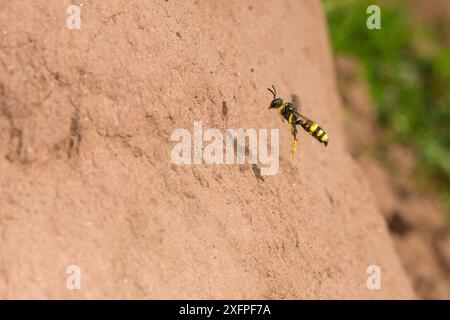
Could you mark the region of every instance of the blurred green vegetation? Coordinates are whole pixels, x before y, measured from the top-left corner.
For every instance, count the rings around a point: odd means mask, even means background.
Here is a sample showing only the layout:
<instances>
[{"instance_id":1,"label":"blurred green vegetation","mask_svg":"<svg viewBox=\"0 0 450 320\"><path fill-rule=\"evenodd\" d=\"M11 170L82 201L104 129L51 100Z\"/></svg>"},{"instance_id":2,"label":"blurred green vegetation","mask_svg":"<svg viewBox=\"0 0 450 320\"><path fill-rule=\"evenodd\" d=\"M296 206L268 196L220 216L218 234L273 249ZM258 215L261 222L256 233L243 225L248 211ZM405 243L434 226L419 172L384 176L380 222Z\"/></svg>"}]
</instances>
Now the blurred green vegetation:
<instances>
[{"instance_id":1,"label":"blurred green vegetation","mask_svg":"<svg viewBox=\"0 0 450 320\"><path fill-rule=\"evenodd\" d=\"M410 7L411 3L401 0L382 1L370 0L322 0L327 16L332 44L335 53L354 57L360 64L369 84L377 110L379 121L383 129L382 145L397 143L410 146L415 150L418 161L417 176L421 185L439 192L450 214L450 154L449 150L450 140L449 126L450 122L450 50L439 27L435 25L425 24L415 17ZM366 21L370 14L366 13L367 7L373 3L381 7L381 30L369 30L366 26Z\"/></svg>"}]
</instances>

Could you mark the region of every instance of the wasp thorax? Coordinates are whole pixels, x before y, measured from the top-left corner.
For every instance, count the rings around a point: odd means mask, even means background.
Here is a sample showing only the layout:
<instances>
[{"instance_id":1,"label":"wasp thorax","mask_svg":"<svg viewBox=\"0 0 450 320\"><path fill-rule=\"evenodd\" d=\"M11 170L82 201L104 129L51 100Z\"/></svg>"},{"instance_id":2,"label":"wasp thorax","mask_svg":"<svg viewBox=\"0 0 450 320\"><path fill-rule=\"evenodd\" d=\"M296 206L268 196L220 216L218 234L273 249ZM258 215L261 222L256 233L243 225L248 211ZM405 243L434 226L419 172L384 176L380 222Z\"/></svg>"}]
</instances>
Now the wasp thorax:
<instances>
[{"instance_id":1,"label":"wasp thorax","mask_svg":"<svg viewBox=\"0 0 450 320\"><path fill-rule=\"evenodd\" d=\"M283 103L283 100L281 98L277 98L273 100L272 101L270 105L270 108L276 108L280 107Z\"/></svg>"}]
</instances>

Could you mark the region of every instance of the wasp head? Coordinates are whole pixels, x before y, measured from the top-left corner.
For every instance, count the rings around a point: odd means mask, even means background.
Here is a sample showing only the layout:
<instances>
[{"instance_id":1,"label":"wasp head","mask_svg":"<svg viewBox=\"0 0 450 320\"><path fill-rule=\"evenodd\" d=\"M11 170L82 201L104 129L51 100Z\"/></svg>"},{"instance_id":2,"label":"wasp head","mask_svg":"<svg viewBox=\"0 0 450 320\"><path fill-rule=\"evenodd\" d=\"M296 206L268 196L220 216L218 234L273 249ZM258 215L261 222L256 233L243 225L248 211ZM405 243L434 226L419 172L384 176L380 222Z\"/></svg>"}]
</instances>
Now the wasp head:
<instances>
[{"instance_id":1,"label":"wasp head","mask_svg":"<svg viewBox=\"0 0 450 320\"><path fill-rule=\"evenodd\" d=\"M281 106L283 104L283 100L281 98L277 98L276 95L276 90L274 86L272 85L273 90L269 88L266 89L273 94L273 99L270 104L269 109L273 108L277 108Z\"/></svg>"},{"instance_id":2,"label":"wasp head","mask_svg":"<svg viewBox=\"0 0 450 320\"><path fill-rule=\"evenodd\" d=\"M276 98L274 99L273 99L269 107L269 109L274 108L278 108L283 104L283 100L280 98Z\"/></svg>"}]
</instances>

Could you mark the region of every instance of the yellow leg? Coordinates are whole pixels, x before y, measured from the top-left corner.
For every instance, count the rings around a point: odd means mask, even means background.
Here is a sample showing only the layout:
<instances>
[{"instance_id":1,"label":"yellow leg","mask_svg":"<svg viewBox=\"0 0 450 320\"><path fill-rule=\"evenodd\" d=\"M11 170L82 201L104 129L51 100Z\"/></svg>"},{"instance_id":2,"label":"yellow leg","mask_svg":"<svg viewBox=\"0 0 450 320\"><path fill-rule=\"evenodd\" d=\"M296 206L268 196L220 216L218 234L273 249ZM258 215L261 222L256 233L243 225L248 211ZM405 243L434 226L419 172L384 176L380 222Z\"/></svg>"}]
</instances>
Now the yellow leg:
<instances>
[{"instance_id":1,"label":"yellow leg","mask_svg":"<svg viewBox=\"0 0 450 320\"><path fill-rule=\"evenodd\" d=\"M294 155L296 152L296 145L297 143L296 132L297 134L295 126L296 125L292 125L292 118L293 116L292 113L289 119L290 129L290 131L294 139L292 147L292 154Z\"/></svg>"},{"instance_id":2,"label":"yellow leg","mask_svg":"<svg viewBox=\"0 0 450 320\"><path fill-rule=\"evenodd\" d=\"M295 137L292 145L292 153L295 154L296 152L297 139Z\"/></svg>"}]
</instances>

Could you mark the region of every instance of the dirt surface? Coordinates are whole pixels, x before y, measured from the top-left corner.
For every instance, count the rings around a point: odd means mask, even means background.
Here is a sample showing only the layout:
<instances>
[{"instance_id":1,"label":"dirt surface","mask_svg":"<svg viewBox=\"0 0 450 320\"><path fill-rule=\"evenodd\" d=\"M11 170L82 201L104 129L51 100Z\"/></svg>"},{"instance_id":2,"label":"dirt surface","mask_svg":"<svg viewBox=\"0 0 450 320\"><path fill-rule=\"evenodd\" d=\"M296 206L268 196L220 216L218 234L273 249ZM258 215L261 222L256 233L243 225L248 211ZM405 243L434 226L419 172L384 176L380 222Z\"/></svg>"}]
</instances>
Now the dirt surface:
<instances>
[{"instance_id":1,"label":"dirt surface","mask_svg":"<svg viewBox=\"0 0 450 320\"><path fill-rule=\"evenodd\" d=\"M86 1L81 8L81 31L65 28L67 1L2 1L0 7L0 298L377 298L414 298L415 294L401 264L364 172L348 152L323 13L319 1ZM276 176L260 176L260 165L173 165L170 160L172 130L179 128L192 129L194 119L202 120L205 128L280 128L280 170ZM331 138L327 148L301 132L298 153L291 157L289 131L276 114L266 109L271 99L265 88L273 83L284 98L296 93L301 97L304 112L327 129ZM381 290L369 290L366 285L368 265L379 265L382 271ZM70 264L81 267L81 290L68 290L66 269Z\"/></svg>"},{"instance_id":2,"label":"dirt surface","mask_svg":"<svg viewBox=\"0 0 450 320\"><path fill-rule=\"evenodd\" d=\"M420 22L424 22L435 26L443 31L444 36L444 40L450 45L450 2L446 0L414 0L410 1L411 7L413 11L416 18L418 18Z\"/></svg>"},{"instance_id":3,"label":"dirt surface","mask_svg":"<svg viewBox=\"0 0 450 320\"><path fill-rule=\"evenodd\" d=\"M439 200L434 193L417 184L414 174L417 163L415 153L410 148L392 143L384 155L380 156L377 144L382 139L381 130L377 124L375 110L368 91L368 86L362 79L357 62L350 58L339 56L336 61L338 80L343 97L344 104L347 136L349 143L349 149L357 161L362 166L377 200L377 205L387 222L399 255L416 292L421 299L450 299L450 232L444 211Z\"/></svg>"}]
</instances>

